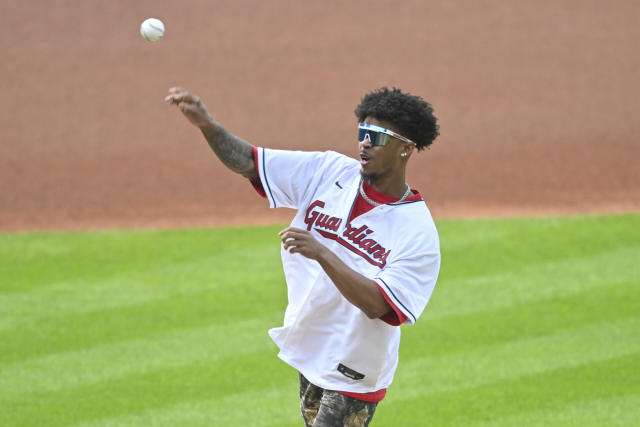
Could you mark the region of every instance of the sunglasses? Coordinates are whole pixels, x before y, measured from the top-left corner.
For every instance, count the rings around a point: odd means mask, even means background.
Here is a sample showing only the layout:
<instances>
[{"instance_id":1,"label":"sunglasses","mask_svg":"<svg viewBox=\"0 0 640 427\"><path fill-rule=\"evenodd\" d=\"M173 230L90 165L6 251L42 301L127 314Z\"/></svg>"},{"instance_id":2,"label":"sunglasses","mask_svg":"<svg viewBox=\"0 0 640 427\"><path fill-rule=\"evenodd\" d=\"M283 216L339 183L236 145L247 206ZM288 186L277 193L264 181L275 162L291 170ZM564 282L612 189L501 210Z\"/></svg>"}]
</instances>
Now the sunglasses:
<instances>
[{"instance_id":1,"label":"sunglasses","mask_svg":"<svg viewBox=\"0 0 640 427\"><path fill-rule=\"evenodd\" d=\"M385 128L370 124L360 123L359 126L359 140L360 142L368 140L371 146L383 146L387 144L392 137L407 143L415 144L413 141Z\"/></svg>"}]
</instances>

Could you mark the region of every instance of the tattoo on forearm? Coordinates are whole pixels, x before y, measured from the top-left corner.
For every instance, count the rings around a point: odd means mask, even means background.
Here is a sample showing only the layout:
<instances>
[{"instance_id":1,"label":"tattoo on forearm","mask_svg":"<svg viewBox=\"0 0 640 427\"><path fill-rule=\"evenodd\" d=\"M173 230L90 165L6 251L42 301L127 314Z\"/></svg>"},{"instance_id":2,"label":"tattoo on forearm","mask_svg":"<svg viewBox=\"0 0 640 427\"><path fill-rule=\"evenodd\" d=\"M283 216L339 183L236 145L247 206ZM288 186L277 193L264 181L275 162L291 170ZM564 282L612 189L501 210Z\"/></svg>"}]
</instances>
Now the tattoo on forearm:
<instances>
[{"instance_id":1,"label":"tattoo on forearm","mask_svg":"<svg viewBox=\"0 0 640 427\"><path fill-rule=\"evenodd\" d=\"M222 162L230 169L253 181L258 179L253 158L253 146L247 142L231 134L221 127L218 127L216 131L208 132L202 132L212 149Z\"/></svg>"}]
</instances>

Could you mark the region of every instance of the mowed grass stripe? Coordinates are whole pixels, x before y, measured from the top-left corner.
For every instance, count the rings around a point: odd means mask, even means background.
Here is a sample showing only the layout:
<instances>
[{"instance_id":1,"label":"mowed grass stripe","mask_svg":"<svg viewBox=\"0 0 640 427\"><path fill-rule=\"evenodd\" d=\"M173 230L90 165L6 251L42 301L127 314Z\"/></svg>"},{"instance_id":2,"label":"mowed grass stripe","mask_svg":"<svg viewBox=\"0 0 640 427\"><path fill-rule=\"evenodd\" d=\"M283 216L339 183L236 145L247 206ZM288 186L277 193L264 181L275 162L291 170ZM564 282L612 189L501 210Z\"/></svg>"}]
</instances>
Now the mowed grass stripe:
<instances>
[{"instance_id":1,"label":"mowed grass stripe","mask_svg":"<svg viewBox=\"0 0 640 427\"><path fill-rule=\"evenodd\" d=\"M244 262L250 261L258 255L257 261L262 260L263 250L272 253L279 240L276 233L283 227L271 226L267 227L235 227L212 229L201 229L121 231L62 233L0 234L0 288L4 295L59 283L66 283L70 278L77 282L89 283L130 276L145 271L162 271L163 266L192 262L196 260L218 259L230 262L238 257ZM224 269L226 264L222 262L215 266ZM210 269L207 274L215 274L215 269Z\"/></svg>"},{"instance_id":2,"label":"mowed grass stripe","mask_svg":"<svg viewBox=\"0 0 640 427\"><path fill-rule=\"evenodd\" d=\"M264 390L296 382L297 378L292 370L276 358L273 351L244 354L235 354L215 362L205 361L160 369L141 373L133 373L127 376L89 385L60 390L54 393L34 393L4 402L2 406L11 410L0 413L0 425L16 425L14 420L20 420L28 425L62 425L115 417L192 401L222 399L235 393Z\"/></svg>"},{"instance_id":3,"label":"mowed grass stripe","mask_svg":"<svg viewBox=\"0 0 640 427\"><path fill-rule=\"evenodd\" d=\"M86 349L127 340L160 336L166 332L200 327L214 323L229 323L237 319L245 319L249 316L261 316L278 310L282 311L286 305L286 295L282 284L269 287L259 286L254 292L246 288L227 288L182 295L138 305L118 307L77 315L62 317L39 324L32 324L5 330L0 333L0 342L5 343L0 354L0 362L4 364L50 354Z\"/></svg>"},{"instance_id":4,"label":"mowed grass stripe","mask_svg":"<svg viewBox=\"0 0 640 427\"><path fill-rule=\"evenodd\" d=\"M525 376L540 374L550 371L594 363L640 353L640 342L637 338L637 332L640 327L640 316L628 319L589 325L584 327L561 330L534 338L524 338L492 345L479 345L470 350L441 354L427 354L422 357L404 358L394 381L390 401L479 387L483 385ZM415 348L415 342L408 345Z\"/></svg>"},{"instance_id":5,"label":"mowed grass stripe","mask_svg":"<svg viewBox=\"0 0 640 427\"><path fill-rule=\"evenodd\" d=\"M193 328L237 318L238 312L245 316L260 316L283 310L286 305L286 289L279 259L278 243L266 246L276 228L270 227L262 240L252 247L255 236L247 241L247 249L235 249L223 255L201 257L202 245L197 236L217 248L225 244L228 232L217 233L204 230L200 234L190 233L196 252L200 258L199 263L180 261L172 269L162 260L158 260L142 272L127 278L117 276L91 283L78 282L73 270L69 273L68 284L52 286L57 290L63 288L65 292L52 298L50 286L30 288L20 292L13 288L0 297L0 307L8 309L4 329L0 331L0 342L6 343L0 352L0 362L6 363L49 354L85 349L118 341L148 337L174 330ZM174 232L157 232L158 241L149 240L148 232L143 233L147 247L154 253L157 246L172 243ZM129 298L128 285L133 282L134 289ZM124 263L128 262L126 250L121 256ZM94 234L89 234L88 242L93 245ZM138 232L133 232L134 241L140 237ZM119 238L122 247L127 247L126 242ZM63 263L72 264L77 260L67 260ZM231 246L239 246L236 238ZM32 240L33 236L25 235L26 240ZM72 234L74 242L80 239ZM65 235L58 235L62 241ZM54 263L61 262L57 257ZM45 235L47 241L52 237ZM38 252L41 245L36 245ZM90 259L89 264L96 262Z\"/></svg>"},{"instance_id":6,"label":"mowed grass stripe","mask_svg":"<svg viewBox=\"0 0 640 427\"><path fill-rule=\"evenodd\" d=\"M436 319L442 317L528 303L550 298L569 297L606 284L630 284L637 283L640 276L640 263L636 262L640 252L640 238L636 245L570 260L554 261L543 261L523 267L515 272L505 272L497 274L479 275L452 280L443 279L435 289L433 299L438 298L438 304L429 305L420 321ZM450 254L451 258L464 256Z\"/></svg>"},{"instance_id":7,"label":"mowed grass stripe","mask_svg":"<svg viewBox=\"0 0 640 427\"><path fill-rule=\"evenodd\" d=\"M485 422L495 425L506 416L519 418L520 414L538 410L556 412L561 410L569 404L604 398L635 396L640 392L640 383L637 376L629 375L637 369L640 353L630 355L524 376L520 376L471 388L417 396L402 401L380 412L377 422L381 425L392 425L400 417L403 421L403 425L424 425L428 419L428 425L472 425L478 422ZM411 411L403 411L403 408L411 408ZM494 363L502 363L498 359ZM604 419L610 418L603 414Z\"/></svg>"},{"instance_id":8,"label":"mowed grass stripe","mask_svg":"<svg viewBox=\"0 0 640 427\"><path fill-rule=\"evenodd\" d=\"M265 389L251 390L243 392L237 392L218 399L196 400L149 410L141 412L118 417L106 418L76 424L77 427L98 427L145 426L149 425L170 427L179 426L201 427L210 426L241 426L264 427L299 427L301 423L300 415L295 409L299 404L296 376L287 379L285 384Z\"/></svg>"},{"instance_id":9,"label":"mowed grass stripe","mask_svg":"<svg viewBox=\"0 0 640 427\"><path fill-rule=\"evenodd\" d=\"M274 237L280 227L269 227L262 229L237 229L238 233L233 239L229 236L234 230L222 229L218 231L196 230L152 232L146 231L133 232L52 234L38 233L31 235L0 235L0 311L9 314L0 319L0 330L23 323L33 323L52 318L118 306L139 304L154 299L168 298L181 293L202 291L215 286L247 286L256 276L254 272L259 271L262 279L272 280L276 277L282 281L283 275L277 267L279 260L278 240Z\"/></svg>"},{"instance_id":10,"label":"mowed grass stripe","mask_svg":"<svg viewBox=\"0 0 640 427\"><path fill-rule=\"evenodd\" d=\"M599 427L605 426L610 427L628 427L638 424L638 408L640 408L640 394L632 394L623 396L587 399L569 403L561 406L557 406L553 409L543 409L528 411L522 411L514 415L496 418L489 422L473 422L469 424L476 427L503 426L522 426L537 427L560 426Z\"/></svg>"},{"instance_id":11,"label":"mowed grass stripe","mask_svg":"<svg viewBox=\"0 0 640 427\"><path fill-rule=\"evenodd\" d=\"M74 351L33 358L0 366L0 377L4 386L0 390L0 401L15 398L23 398L29 394L55 393L60 390L93 384L125 377L129 375L142 373L194 363L206 362L214 364L226 358L258 352L268 352L272 354L276 351L276 347L266 333L266 327L278 325L281 320L281 313L274 313L274 316L213 324L199 328L176 331L146 339L136 339Z\"/></svg>"},{"instance_id":12,"label":"mowed grass stripe","mask_svg":"<svg viewBox=\"0 0 640 427\"><path fill-rule=\"evenodd\" d=\"M222 256L211 256L172 263L161 262L143 271L117 274L105 279L90 281L78 280L74 277L68 277L65 281L51 284L34 289L28 288L22 292L15 291L0 296L0 310L8 315L0 321L0 330L12 327L37 323L71 315L87 313L118 307L133 306L164 299L211 290L221 287L245 287L255 279L254 271L263 271L263 279L275 283L283 283L283 273L272 265L279 260L279 252L276 244L273 248L262 250L259 256L252 256L249 251L238 250L230 251ZM33 309L36 304L39 308L36 314ZM250 270L244 267L249 264Z\"/></svg>"},{"instance_id":13,"label":"mowed grass stripe","mask_svg":"<svg viewBox=\"0 0 640 427\"><path fill-rule=\"evenodd\" d=\"M631 318L639 315L638 304L640 297L639 285L632 283L622 283L597 287L575 295L541 299L534 302L515 304L498 308L431 319L422 319L426 324L424 328L406 328L402 339L413 344L402 348L402 356L406 358L418 357L424 354L425 348L429 348L429 354L438 355L452 352L472 350L480 346L542 336L564 330L584 326L604 324L621 319Z\"/></svg>"},{"instance_id":14,"label":"mowed grass stripe","mask_svg":"<svg viewBox=\"0 0 640 427\"><path fill-rule=\"evenodd\" d=\"M638 247L640 243L640 230L638 226L638 215L620 215L616 216L597 216L530 219L499 219L442 221L437 224L441 237L441 245L443 256L441 279L448 281L463 278L521 271L542 262L559 262L565 260L573 260L624 248ZM456 268L447 268L447 263L454 259Z\"/></svg>"}]
</instances>

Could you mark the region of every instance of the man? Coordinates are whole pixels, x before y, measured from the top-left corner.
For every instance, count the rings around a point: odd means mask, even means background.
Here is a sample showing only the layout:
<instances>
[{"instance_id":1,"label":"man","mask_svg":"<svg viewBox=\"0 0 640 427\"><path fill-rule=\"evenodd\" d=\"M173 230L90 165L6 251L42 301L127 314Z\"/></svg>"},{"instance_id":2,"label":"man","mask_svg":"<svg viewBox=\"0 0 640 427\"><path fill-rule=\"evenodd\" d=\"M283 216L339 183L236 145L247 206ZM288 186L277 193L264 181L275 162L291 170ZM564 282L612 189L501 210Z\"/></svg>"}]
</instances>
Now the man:
<instances>
[{"instance_id":1,"label":"man","mask_svg":"<svg viewBox=\"0 0 640 427\"><path fill-rule=\"evenodd\" d=\"M256 147L231 134L212 118L199 97L181 88L170 88L166 101L177 106L192 123L199 128L215 153L228 168L246 177L271 206L298 209L290 226L280 232L283 266L288 288L288 303L282 327L269 330L269 334L280 349L279 357L299 371L301 411L306 426L367 426L391 382L397 365L401 323L412 325L424 310L436 283L440 264L440 253L438 235L429 211L420 194L405 182L406 165L413 152L428 147L439 134L432 107L420 98L395 89L384 88L366 94L357 109L360 161L332 152L307 152L274 150Z\"/></svg>"}]
</instances>

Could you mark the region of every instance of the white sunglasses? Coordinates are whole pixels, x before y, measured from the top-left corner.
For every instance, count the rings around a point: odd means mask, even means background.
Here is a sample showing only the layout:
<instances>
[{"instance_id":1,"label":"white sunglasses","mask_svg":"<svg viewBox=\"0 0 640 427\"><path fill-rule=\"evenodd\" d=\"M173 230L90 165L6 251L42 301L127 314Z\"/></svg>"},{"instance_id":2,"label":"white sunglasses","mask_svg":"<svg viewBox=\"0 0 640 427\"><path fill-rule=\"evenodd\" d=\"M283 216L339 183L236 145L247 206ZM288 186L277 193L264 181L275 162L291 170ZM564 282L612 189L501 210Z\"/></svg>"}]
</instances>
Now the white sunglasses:
<instances>
[{"instance_id":1,"label":"white sunglasses","mask_svg":"<svg viewBox=\"0 0 640 427\"><path fill-rule=\"evenodd\" d=\"M397 133L382 127L370 124L360 123L359 126L359 140L360 142L368 140L372 146L383 146L387 144L391 137L396 138L404 142L414 144L416 143L404 137Z\"/></svg>"}]
</instances>

